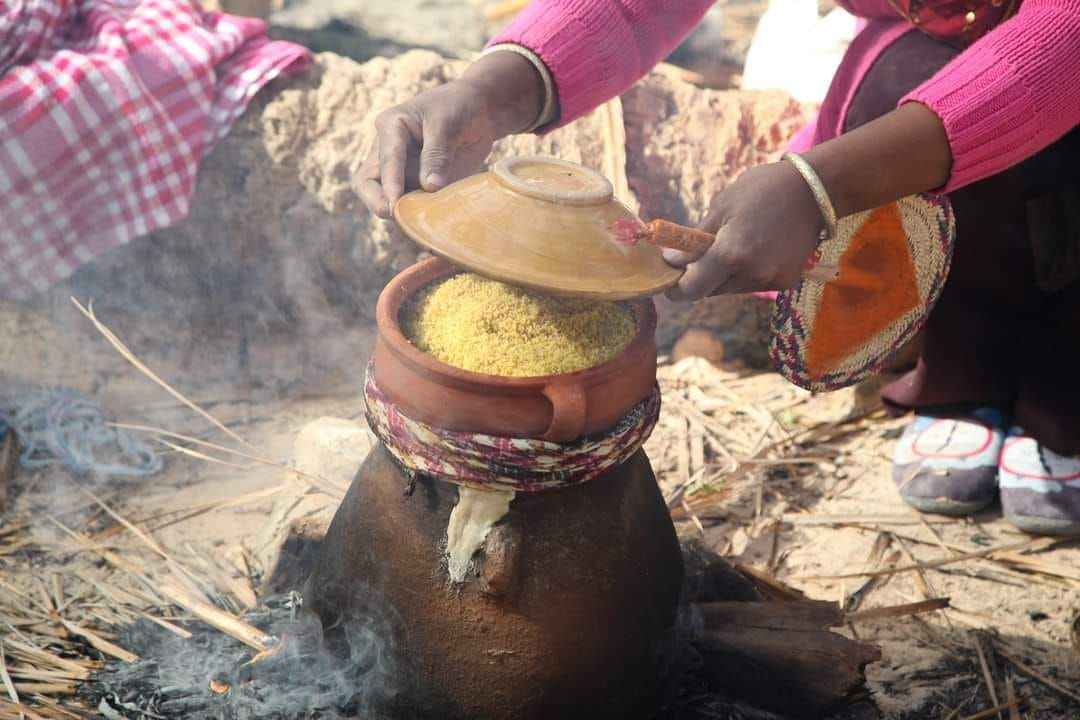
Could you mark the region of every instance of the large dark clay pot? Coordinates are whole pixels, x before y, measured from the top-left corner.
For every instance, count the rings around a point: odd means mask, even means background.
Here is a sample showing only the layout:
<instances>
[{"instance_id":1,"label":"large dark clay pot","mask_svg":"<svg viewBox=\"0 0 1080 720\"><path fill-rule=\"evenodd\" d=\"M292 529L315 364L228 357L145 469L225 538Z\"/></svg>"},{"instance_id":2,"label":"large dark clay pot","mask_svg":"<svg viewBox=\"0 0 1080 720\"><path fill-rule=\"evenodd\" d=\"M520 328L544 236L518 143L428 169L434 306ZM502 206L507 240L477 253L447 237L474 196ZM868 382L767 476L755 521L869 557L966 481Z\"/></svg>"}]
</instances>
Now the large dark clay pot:
<instances>
[{"instance_id":1,"label":"large dark clay pot","mask_svg":"<svg viewBox=\"0 0 1080 720\"><path fill-rule=\"evenodd\" d=\"M449 583L443 552L448 517L457 499L456 487L439 481L420 479L411 497L402 494L407 480L386 450L379 446L369 455L330 526L317 564L304 590L304 605L318 614L329 637L346 621L377 612L390 617L401 683L392 714L401 718L508 720L647 717L657 697L683 577L682 561L674 529L644 452L598 479L572 489L517 496L482 548L479 574L459 586Z\"/></svg>"}]
</instances>

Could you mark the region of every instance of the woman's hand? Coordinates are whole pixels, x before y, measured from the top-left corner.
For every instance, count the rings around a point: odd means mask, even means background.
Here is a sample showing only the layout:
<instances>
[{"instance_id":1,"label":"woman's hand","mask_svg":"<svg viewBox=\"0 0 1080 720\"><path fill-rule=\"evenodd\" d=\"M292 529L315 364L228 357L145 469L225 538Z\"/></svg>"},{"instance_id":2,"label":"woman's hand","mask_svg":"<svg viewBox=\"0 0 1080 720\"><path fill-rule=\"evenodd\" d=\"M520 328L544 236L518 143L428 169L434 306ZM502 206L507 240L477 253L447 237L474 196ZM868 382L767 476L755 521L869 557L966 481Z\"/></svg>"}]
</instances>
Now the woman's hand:
<instances>
[{"instance_id":1,"label":"woman's hand","mask_svg":"<svg viewBox=\"0 0 1080 720\"><path fill-rule=\"evenodd\" d=\"M824 222L809 187L791 164L786 161L752 168L716 197L701 229L716 233L716 241L701 258L677 252L665 252L665 259L674 266L688 268L680 283L667 294L673 300L695 300L714 294L786 289L795 285L815 248ZM838 218L872 209L907 196L941 187L949 177L952 160L947 134L941 121L929 108L912 101L867 124L813 148L802 157L815 169L829 196Z\"/></svg>"},{"instance_id":2,"label":"woman's hand","mask_svg":"<svg viewBox=\"0 0 1080 720\"><path fill-rule=\"evenodd\" d=\"M708 215L698 227L717 236L713 244L701 257L675 251L664 251L664 257L671 265L687 269L678 285L668 291L667 296L676 301L693 301L715 294L785 289L795 285L815 247L824 224L821 213L807 184L791 164L785 161L750 168L714 199Z\"/></svg>"},{"instance_id":3,"label":"woman's hand","mask_svg":"<svg viewBox=\"0 0 1080 720\"><path fill-rule=\"evenodd\" d=\"M497 139L525 129L538 117L544 101L543 79L528 60L512 52L496 52L485 56L472 65L460 79L425 92L402 104L381 113L376 120L376 140L367 158L354 178L354 188L365 206L378 217L389 218L395 203L406 191L418 188L434 191L455 180L479 171Z\"/></svg>"}]
</instances>

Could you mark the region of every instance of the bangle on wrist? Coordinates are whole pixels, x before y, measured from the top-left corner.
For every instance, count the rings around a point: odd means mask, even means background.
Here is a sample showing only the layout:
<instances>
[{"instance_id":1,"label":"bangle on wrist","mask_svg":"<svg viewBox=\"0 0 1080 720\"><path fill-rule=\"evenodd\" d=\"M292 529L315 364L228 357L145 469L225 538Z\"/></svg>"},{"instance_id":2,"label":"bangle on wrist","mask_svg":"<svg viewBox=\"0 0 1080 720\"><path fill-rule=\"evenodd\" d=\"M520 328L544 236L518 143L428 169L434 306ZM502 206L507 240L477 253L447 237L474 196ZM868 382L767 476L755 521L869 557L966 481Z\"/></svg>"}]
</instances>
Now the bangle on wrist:
<instances>
[{"instance_id":1,"label":"bangle on wrist","mask_svg":"<svg viewBox=\"0 0 1080 720\"><path fill-rule=\"evenodd\" d=\"M835 210L824 185L814 169L803 157L793 152L787 152L782 155L782 160L786 160L792 164L802 177L808 186L821 213L825 226L822 232L822 240L828 240L836 236L837 218Z\"/></svg>"},{"instance_id":2,"label":"bangle on wrist","mask_svg":"<svg viewBox=\"0 0 1080 720\"><path fill-rule=\"evenodd\" d=\"M511 43L502 43L488 47L482 52L480 58L495 52L503 51L516 53L530 62L539 74L542 80L544 96L541 108L538 115L529 126L517 132L522 133L532 132L553 120L556 96L553 79L546 65L539 56L526 47Z\"/></svg>"}]
</instances>

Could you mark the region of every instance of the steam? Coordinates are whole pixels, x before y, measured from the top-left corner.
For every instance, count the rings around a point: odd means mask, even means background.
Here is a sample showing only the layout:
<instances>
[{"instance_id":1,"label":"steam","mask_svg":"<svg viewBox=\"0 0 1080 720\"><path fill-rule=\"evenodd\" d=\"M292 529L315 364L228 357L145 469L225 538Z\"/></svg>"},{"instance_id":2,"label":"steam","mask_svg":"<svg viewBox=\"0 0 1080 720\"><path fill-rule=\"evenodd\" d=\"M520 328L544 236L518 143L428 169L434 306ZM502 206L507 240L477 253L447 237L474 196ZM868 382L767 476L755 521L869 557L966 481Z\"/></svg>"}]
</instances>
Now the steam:
<instances>
[{"instance_id":1,"label":"steam","mask_svg":"<svg viewBox=\"0 0 1080 720\"><path fill-rule=\"evenodd\" d=\"M375 298L390 268L368 271L372 262L364 239L328 228L325 215L298 224L296 237L277 231L278 210L258 205L259 221L227 221L195 212L195 230L176 229L130 243L83 266L66 282L20 305L0 300L0 431L15 428L23 461L11 484L8 507L28 516L33 535L70 542L50 519L54 517L78 533L98 531L97 506L79 491L88 488L172 552L181 553L176 537L198 544L215 539L217 526L196 537L178 522L168 535L148 516L203 504L202 487L227 482L241 473L165 452L146 435L109 428L108 421L136 422L218 441L222 437L130 367L71 304L70 296L93 302L97 315L144 363L271 458L285 456L299 416L359 416L364 406L356 390L357 366L373 345ZM294 602L279 603L242 619L282 639L280 654L239 673L254 652L199 622L184 625L194 636L185 640L148 621L110 627L88 618L95 631L116 633L115 643L142 658L131 665L111 661L80 690L97 716L109 718L247 718L376 717L398 691L400 677L389 627L376 607L327 629ZM248 492L263 476L265 488L280 480L275 469L251 468L233 494ZM244 524L223 513L218 521L225 539L239 536ZM60 554L43 559L40 573L69 571ZM217 695L208 686L217 677L233 678L229 693ZM280 192L240 190L241 197L281 198ZM235 199L215 200L223 209L236 207Z\"/></svg>"}]
</instances>

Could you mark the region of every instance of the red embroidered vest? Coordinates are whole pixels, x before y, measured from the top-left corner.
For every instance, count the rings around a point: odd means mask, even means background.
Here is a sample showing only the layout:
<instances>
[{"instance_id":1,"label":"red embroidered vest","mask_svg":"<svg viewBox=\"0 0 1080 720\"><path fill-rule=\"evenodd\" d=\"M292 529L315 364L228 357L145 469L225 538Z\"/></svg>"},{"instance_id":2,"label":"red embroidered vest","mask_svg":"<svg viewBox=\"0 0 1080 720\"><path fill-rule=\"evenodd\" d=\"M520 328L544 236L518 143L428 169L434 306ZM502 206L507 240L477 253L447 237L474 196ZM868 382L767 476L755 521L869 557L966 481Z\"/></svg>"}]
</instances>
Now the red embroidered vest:
<instances>
[{"instance_id":1,"label":"red embroidered vest","mask_svg":"<svg viewBox=\"0 0 1080 720\"><path fill-rule=\"evenodd\" d=\"M967 47L1013 14L1021 0L890 0L891 4L916 27L929 35L954 46Z\"/></svg>"}]
</instances>

